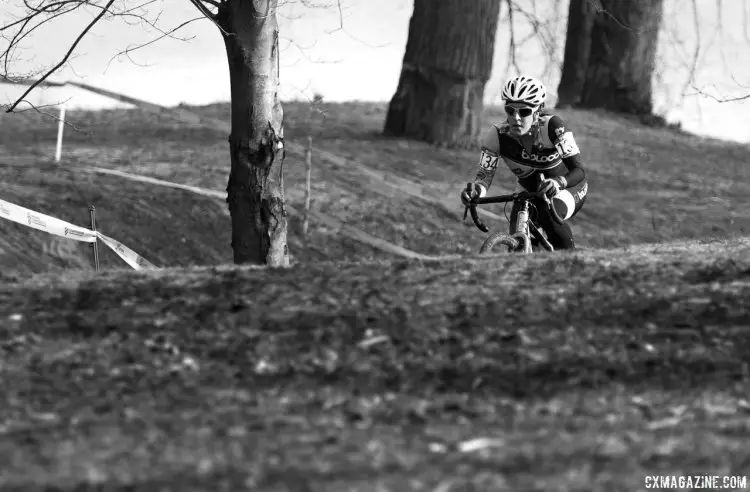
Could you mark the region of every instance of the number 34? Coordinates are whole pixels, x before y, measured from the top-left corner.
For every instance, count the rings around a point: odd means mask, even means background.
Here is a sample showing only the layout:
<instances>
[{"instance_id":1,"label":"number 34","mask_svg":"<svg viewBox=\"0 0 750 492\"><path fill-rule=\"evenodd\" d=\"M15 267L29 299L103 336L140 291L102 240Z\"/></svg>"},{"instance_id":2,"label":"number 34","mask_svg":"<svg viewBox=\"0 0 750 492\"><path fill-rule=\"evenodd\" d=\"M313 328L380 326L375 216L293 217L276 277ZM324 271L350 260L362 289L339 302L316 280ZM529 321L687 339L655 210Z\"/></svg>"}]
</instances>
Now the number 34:
<instances>
[{"instance_id":1,"label":"number 34","mask_svg":"<svg viewBox=\"0 0 750 492\"><path fill-rule=\"evenodd\" d=\"M480 167L484 169L496 169L498 161L498 156L491 154L483 150L480 159Z\"/></svg>"}]
</instances>

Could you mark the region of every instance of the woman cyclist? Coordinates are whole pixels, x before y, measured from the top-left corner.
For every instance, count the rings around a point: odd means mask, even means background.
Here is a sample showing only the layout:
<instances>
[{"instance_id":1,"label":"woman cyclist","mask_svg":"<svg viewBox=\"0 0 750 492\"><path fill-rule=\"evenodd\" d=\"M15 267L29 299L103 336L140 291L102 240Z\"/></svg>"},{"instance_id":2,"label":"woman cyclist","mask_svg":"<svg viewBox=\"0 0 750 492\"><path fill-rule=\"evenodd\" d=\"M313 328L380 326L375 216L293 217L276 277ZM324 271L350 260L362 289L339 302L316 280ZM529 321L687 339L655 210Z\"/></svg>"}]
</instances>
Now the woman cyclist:
<instances>
[{"instance_id":1,"label":"woman cyclist","mask_svg":"<svg viewBox=\"0 0 750 492\"><path fill-rule=\"evenodd\" d=\"M486 195L501 159L516 178L520 188L529 191L545 191L560 217L566 220L574 216L582 207L586 199L588 188L586 177L580 158L580 152L572 133L559 116L542 111L546 101L546 89L539 80L526 76L518 76L507 81L502 92L507 119L499 125L493 125L483 136L480 143L481 153L477 173L470 191L465 189L461 192L462 202L467 206L471 199ZM575 249L572 232L567 222L560 224L555 221L547 207L534 202L538 215L538 221L554 249ZM515 233L515 219L510 226L510 232ZM516 217L514 208L510 217ZM540 180L540 174L544 174L544 179Z\"/></svg>"}]
</instances>

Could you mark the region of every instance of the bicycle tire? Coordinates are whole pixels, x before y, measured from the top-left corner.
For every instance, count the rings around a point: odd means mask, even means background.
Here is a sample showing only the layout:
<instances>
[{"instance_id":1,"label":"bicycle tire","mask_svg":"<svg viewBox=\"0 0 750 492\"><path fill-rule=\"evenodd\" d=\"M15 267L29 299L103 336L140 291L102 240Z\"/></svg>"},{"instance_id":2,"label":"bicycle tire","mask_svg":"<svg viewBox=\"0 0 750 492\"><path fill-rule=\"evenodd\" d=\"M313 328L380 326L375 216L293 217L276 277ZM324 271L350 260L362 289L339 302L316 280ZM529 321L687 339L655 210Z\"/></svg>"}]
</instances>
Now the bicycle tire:
<instances>
[{"instance_id":1,"label":"bicycle tire","mask_svg":"<svg viewBox=\"0 0 750 492\"><path fill-rule=\"evenodd\" d=\"M485 254L490 253L493 248L498 244L506 246L507 250L502 252L512 253L518 248L520 244L519 240L506 234L499 232L495 232L490 235L483 243L480 249L480 254Z\"/></svg>"}]
</instances>

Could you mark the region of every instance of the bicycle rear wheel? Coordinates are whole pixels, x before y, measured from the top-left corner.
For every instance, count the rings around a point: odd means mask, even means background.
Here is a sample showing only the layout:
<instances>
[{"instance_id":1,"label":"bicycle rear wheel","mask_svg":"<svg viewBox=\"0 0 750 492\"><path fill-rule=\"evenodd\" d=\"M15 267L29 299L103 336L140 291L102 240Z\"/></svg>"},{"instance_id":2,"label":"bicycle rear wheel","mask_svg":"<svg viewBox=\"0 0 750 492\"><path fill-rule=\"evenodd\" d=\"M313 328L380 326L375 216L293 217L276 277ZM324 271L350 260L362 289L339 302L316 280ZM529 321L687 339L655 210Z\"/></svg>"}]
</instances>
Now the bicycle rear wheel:
<instances>
[{"instance_id":1,"label":"bicycle rear wheel","mask_svg":"<svg viewBox=\"0 0 750 492\"><path fill-rule=\"evenodd\" d=\"M494 251L496 252L512 253L517 250L520 244L519 240L506 234L499 232L495 232L490 235L483 243L480 249L480 254L486 254L491 252L497 246L501 246Z\"/></svg>"}]
</instances>

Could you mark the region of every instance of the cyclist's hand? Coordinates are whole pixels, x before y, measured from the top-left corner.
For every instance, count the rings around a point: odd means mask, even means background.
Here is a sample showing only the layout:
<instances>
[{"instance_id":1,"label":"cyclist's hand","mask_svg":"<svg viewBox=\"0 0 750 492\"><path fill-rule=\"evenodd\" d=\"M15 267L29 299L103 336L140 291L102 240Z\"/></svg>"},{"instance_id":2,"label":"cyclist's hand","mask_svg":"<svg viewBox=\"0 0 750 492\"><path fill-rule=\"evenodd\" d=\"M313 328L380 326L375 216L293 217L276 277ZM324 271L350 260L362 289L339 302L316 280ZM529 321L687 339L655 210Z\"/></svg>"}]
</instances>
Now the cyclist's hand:
<instances>
[{"instance_id":1,"label":"cyclist's hand","mask_svg":"<svg viewBox=\"0 0 750 492\"><path fill-rule=\"evenodd\" d=\"M548 198L552 198L558 194L564 187L563 178L547 178L540 182L537 191L543 191Z\"/></svg>"},{"instance_id":2,"label":"cyclist's hand","mask_svg":"<svg viewBox=\"0 0 750 492\"><path fill-rule=\"evenodd\" d=\"M465 206L469 206L471 201L472 201L480 196L481 190L479 183L472 183L470 189L464 188L461 193L461 201Z\"/></svg>"}]
</instances>

